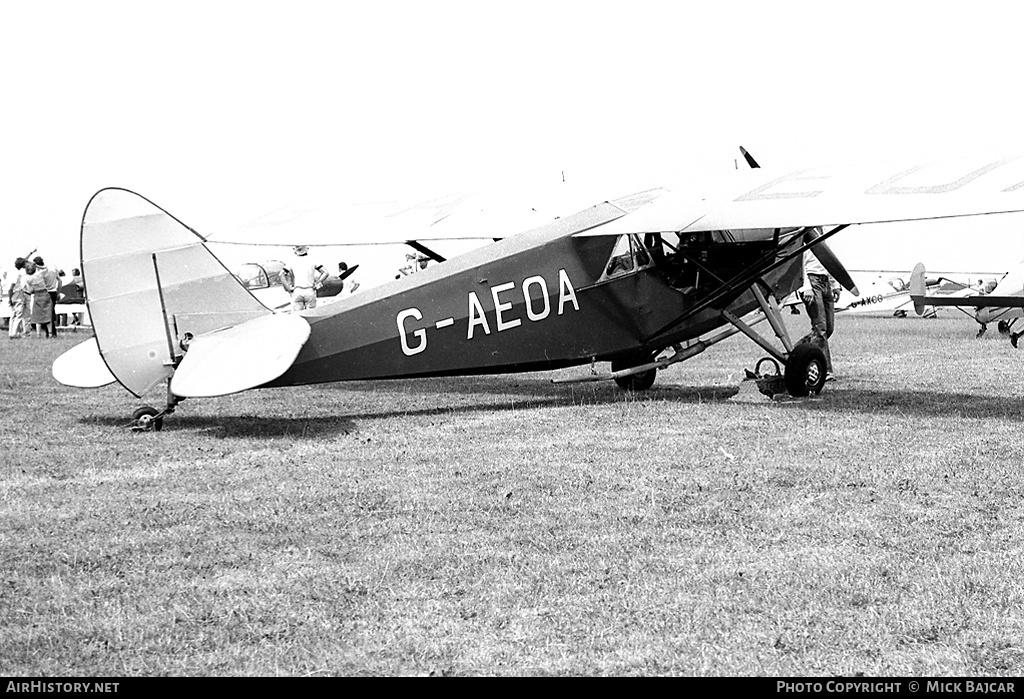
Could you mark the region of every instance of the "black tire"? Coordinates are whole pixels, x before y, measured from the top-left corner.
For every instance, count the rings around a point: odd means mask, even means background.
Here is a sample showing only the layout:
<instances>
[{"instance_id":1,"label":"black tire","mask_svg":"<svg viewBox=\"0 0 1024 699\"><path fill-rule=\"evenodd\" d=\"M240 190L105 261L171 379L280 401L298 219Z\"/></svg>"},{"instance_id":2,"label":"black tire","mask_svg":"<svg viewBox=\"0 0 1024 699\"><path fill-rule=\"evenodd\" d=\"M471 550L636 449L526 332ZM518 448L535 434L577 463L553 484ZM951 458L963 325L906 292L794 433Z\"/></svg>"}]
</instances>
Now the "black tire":
<instances>
[{"instance_id":1,"label":"black tire","mask_svg":"<svg viewBox=\"0 0 1024 699\"><path fill-rule=\"evenodd\" d=\"M135 410L132 415L133 427L140 431L159 431L162 429L163 419L158 410L150 406L144 406Z\"/></svg>"},{"instance_id":2,"label":"black tire","mask_svg":"<svg viewBox=\"0 0 1024 699\"><path fill-rule=\"evenodd\" d=\"M655 368L641 373L613 379L621 389L633 392L649 390L653 385L657 374L657 369ZM645 355L641 357L613 360L610 366L613 372L624 370L647 363L653 360L653 355Z\"/></svg>"},{"instance_id":3,"label":"black tire","mask_svg":"<svg viewBox=\"0 0 1024 699\"><path fill-rule=\"evenodd\" d=\"M813 344L798 344L790 354L785 367L784 379L787 390L792 397L803 397L812 393L819 394L823 388L826 380L827 368L824 352Z\"/></svg>"}]
</instances>

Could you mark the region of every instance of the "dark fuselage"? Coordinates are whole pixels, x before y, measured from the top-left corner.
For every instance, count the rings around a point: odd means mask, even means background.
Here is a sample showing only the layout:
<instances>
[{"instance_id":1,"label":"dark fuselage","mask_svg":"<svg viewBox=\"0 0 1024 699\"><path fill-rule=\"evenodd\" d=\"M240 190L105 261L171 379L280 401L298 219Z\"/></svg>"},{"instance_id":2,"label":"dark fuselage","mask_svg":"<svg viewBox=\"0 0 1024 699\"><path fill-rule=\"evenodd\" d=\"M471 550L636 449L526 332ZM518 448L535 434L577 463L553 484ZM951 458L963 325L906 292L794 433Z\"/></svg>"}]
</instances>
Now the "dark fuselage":
<instances>
[{"instance_id":1,"label":"dark fuselage","mask_svg":"<svg viewBox=\"0 0 1024 699\"><path fill-rule=\"evenodd\" d=\"M655 335L701 298L702 289L673 287L663 267L653 262L609 278L607 270L617 239L612 236L572 237L576 234L622 215L614 206L602 205L537 230L508 238L416 274L302 314L312 326L311 335L290 369L270 386L368 379L499 373L550 369L654 352L722 326L721 308L743 316L757 305L750 291L738 291L666 332ZM782 295L791 291L799 271L799 257L765 276Z\"/></svg>"}]
</instances>

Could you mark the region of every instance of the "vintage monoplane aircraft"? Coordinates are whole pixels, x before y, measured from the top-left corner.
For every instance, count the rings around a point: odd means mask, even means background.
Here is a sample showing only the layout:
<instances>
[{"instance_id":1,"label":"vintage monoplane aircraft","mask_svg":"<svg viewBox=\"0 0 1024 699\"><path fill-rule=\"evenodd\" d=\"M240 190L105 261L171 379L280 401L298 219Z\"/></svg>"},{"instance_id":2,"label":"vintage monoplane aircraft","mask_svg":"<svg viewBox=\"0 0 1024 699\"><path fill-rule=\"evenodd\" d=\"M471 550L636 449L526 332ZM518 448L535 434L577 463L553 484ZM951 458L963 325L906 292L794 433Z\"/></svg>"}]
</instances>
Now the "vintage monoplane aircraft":
<instances>
[{"instance_id":1,"label":"vintage monoplane aircraft","mask_svg":"<svg viewBox=\"0 0 1024 699\"><path fill-rule=\"evenodd\" d=\"M211 252L204 237L146 199L125 189L101 189L86 206L81 231L81 255L95 337L56 359L52 374L63 384L87 387L116 382L138 397L166 383L166 405L140 408L133 416L137 429L157 427L182 399L223 395L250 389L355 380L515 372L590 365L591 371L570 381L611 380L632 391L651 387L657 371L694 355L738 332L750 337L770 355L776 373L760 377L797 397L822 390L825 379L824 356L813 343L794 344L786 332L777 302L800 286L802 252L812 248L836 279L851 288L852 280L824 242L847 225L1024 211L1024 162L1003 160L907 167L888 165L773 173L761 167L616 198L597 197L588 209L542 209L524 200L517 216L477 209L460 218L449 204L444 214L386 217L359 242L408 243L423 253L429 240L474 236L498 241L375 288L301 313L275 314L251 295ZM766 318L782 349L752 328ZM595 362L610 361L611 371L596 372Z\"/></svg>"},{"instance_id":2,"label":"vintage monoplane aircraft","mask_svg":"<svg viewBox=\"0 0 1024 699\"><path fill-rule=\"evenodd\" d=\"M923 264L918 264L913 271L911 278L910 293L917 313L922 315L927 305L953 305L959 307L972 307L977 309L974 317L981 327L978 332L978 338L986 332L988 322L996 322L1002 334L1008 335L1012 344L1016 349L1020 337L1024 335L1024 262L1002 277L988 293L959 299L957 302L930 294L925 277L925 268Z\"/></svg>"},{"instance_id":3,"label":"vintage monoplane aircraft","mask_svg":"<svg viewBox=\"0 0 1024 699\"><path fill-rule=\"evenodd\" d=\"M845 291L841 292L836 302L836 311L851 315L866 314L882 314L897 317L906 317L914 305L910 295L909 274L890 271L850 271L851 276L862 293L856 297ZM957 275L964 278L978 279L980 283L970 283L953 279L951 274L942 274L936 277L928 276L925 281L929 295L956 298L980 295L986 291L986 282L995 287L995 277L986 273L981 279L978 274ZM922 314L927 317L936 317L935 306L926 306Z\"/></svg>"}]
</instances>

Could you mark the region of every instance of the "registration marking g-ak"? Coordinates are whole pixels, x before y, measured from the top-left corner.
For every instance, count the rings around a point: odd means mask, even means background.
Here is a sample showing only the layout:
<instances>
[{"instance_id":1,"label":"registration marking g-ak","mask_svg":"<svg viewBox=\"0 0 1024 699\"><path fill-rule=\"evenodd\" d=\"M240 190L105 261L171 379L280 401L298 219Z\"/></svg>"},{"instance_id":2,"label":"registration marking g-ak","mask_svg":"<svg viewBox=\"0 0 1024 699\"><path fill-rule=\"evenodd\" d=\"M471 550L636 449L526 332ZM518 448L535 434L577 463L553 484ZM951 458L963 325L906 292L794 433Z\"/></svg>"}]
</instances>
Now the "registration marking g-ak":
<instances>
[{"instance_id":1,"label":"registration marking g-ak","mask_svg":"<svg viewBox=\"0 0 1024 699\"><path fill-rule=\"evenodd\" d=\"M526 313L526 319L532 322L538 322L550 317L552 306L548 291L548 283L542 275L534 275L524 279L518 287L513 280L487 288L493 302L495 332L501 332L521 326L524 318L508 315L517 301L521 301ZM411 307L399 311L395 319L402 350L406 356L413 356L427 350L427 328L408 329L409 321L423 321L423 313L417 308ZM482 303L476 291L469 291L467 295L467 341L481 334L490 335L492 330ZM559 269L557 315L562 315L568 306L578 313L579 305L574 287L565 269ZM447 317L432 323L437 330L454 325L455 317ZM535 288L540 295L534 298L530 292ZM410 336L415 339L415 344L410 343Z\"/></svg>"}]
</instances>

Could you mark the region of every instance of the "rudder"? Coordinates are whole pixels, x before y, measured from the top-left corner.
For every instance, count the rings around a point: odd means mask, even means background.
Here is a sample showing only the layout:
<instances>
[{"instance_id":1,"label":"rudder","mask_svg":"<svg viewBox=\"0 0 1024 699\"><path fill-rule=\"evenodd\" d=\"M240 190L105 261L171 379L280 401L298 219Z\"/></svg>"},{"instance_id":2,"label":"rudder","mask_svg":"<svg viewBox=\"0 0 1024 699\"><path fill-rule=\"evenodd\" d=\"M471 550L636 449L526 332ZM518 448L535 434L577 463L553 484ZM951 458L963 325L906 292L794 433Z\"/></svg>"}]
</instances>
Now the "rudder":
<instances>
[{"instance_id":1,"label":"rudder","mask_svg":"<svg viewBox=\"0 0 1024 699\"><path fill-rule=\"evenodd\" d=\"M87 293L87 302L99 351L112 375L128 390L139 397L170 377L183 354L180 343L187 333L197 336L272 313L244 288L205 245L202 236L142 196L124 189L110 188L96 193L86 207L81 228L81 267Z\"/></svg>"}]
</instances>

